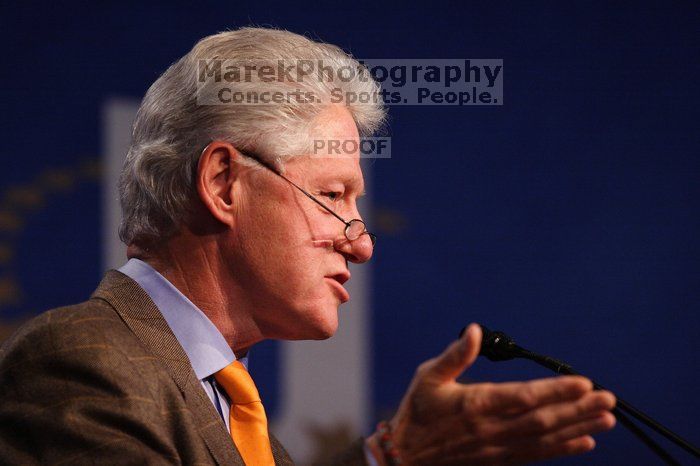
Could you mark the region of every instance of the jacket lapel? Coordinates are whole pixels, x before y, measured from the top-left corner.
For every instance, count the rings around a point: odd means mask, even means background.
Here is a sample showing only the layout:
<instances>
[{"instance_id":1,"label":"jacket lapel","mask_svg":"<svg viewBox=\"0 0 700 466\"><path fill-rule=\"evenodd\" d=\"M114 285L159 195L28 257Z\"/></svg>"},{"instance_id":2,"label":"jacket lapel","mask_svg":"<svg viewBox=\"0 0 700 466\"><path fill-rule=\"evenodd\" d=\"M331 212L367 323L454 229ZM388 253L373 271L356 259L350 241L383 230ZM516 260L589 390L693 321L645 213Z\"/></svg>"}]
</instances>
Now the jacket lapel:
<instances>
[{"instance_id":1,"label":"jacket lapel","mask_svg":"<svg viewBox=\"0 0 700 466\"><path fill-rule=\"evenodd\" d=\"M127 276L115 270L109 270L92 297L103 299L113 307L132 331L154 355L158 357L180 390L193 416L199 432L210 452L218 464L240 465L244 464L215 408L204 391L191 366L189 359L159 310L147 294L137 283Z\"/></svg>"}]
</instances>

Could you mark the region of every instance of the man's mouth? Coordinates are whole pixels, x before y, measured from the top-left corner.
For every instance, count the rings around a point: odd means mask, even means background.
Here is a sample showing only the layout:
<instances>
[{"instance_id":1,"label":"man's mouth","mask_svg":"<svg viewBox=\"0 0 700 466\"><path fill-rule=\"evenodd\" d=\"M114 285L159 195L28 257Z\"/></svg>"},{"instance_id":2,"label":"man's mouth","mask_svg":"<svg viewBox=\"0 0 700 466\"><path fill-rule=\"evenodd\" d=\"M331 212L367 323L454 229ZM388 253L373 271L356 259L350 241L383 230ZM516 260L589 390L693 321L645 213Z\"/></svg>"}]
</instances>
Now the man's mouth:
<instances>
[{"instance_id":1,"label":"man's mouth","mask_svg":"<svg viewBox=\"0 0 700 466\"><path fill-rule=\"evenodd\" d=\"M333 275L325 277L334 289L339 298L342 304L350 300L350 296L346 289L344 288L343 284L349 280L351 276L349 271L346 271Z\"/></svg>"}]
</instances>

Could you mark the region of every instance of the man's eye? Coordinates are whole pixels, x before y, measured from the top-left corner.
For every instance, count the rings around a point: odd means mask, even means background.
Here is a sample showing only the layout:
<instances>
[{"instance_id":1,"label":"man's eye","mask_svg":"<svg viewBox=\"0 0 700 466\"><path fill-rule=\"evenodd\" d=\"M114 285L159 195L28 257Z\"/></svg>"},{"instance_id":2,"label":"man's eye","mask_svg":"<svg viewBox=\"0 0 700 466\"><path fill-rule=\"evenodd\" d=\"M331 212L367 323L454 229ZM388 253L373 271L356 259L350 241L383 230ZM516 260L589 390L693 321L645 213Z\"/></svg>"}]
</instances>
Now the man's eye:
<instances>
[{"instance_id":1,"label":"man's eye","mask_svg":"<svg viewBox=\"0 0 700 466\"><path fill-rule=\"evenodd\" d=\"M322 192L321 195L328 198L328 199L332 201L336 201L341 198L341 193L339 192Z\"/></svg>"}]
</instances>

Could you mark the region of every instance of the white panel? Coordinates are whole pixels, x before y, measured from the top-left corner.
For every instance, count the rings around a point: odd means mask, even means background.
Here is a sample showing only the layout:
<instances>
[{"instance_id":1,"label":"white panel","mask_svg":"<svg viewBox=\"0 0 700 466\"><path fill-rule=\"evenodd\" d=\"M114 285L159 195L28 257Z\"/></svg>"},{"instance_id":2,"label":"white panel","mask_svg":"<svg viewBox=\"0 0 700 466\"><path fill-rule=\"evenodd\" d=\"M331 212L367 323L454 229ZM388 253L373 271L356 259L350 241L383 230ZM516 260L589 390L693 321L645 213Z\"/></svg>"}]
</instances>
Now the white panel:
<instances>
[{"instance_id":1,"label":"white panel","mask_svg":"<svg viewBox=\"0 0 700 466\"><path fill-rule=\"evenodd\" d=\"M371 406L369 353L370 335L369 311L370 297L368 292L369 276L368 265L351 267L352 279L346 285L351 296L351 301L341 306L339 313L340 324L337 334L331 339L324 341L285 342L280 345L283 349L281 360L283 383L280 417L273 424L273 431L280 439L298 464L308 464L318 447L315 439L310 432L312 425L327 432L342 431L345 426L349 428L352 439L366 433Z\"/></svg>"},{"instance_id":2,"label":"white panel","mask_svg":"<svg viewBox=\"0 0 700 466\"><path fill-rule=\"evenodd\" d=\"M131 126L139 105L137 101L124 99L113 99L106 102L102 108L102 144L103 152L102 163L103 171L102 234L103 238L102 267L104 271L122 266L126 260L126 246L118 239L118 228L121 216L117 188L118 178L130 143L131 131Z\"/></svg>"},{"instance_id":3,"label":"white panel","mask_svg":"<svg viewBox=\"0 0 700 466\"><path fill-rule=\"evenodd\" d=\"M284 350L281 358L283 383L280 417L273 424L273 430L288 450L295 461L300 464L308 464L318 448L317 441L309 431L312 425L329 433L342 431L344 425L349 427L352 440L357 436L366 435L372 409L370 356L371 352L371 263L358 265L350 264L352 278L346 285L351 297L350 301L342 305L339 311L339 329L335 336L325 341L284 342L280 345ZM369 195L362 198L359 208L365 220L370 219L371 199ZM371 161L362 164L367 192L371 192ZM372 221L367 223L371 229Z\"/></svg>"}]
</instances>

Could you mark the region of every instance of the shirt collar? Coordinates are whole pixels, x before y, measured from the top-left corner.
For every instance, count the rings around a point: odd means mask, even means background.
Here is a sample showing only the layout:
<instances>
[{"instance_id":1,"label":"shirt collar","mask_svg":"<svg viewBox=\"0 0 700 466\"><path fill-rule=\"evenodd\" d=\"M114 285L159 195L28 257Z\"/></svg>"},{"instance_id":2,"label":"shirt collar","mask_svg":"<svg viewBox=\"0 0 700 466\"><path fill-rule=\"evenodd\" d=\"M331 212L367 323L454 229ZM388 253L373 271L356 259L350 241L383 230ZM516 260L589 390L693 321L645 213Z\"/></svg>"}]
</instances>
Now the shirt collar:
<instances>
[{"instance_id":1,"label":"shirt collar","mask_svg":"<svg viewBox=\"0 0 700 466\"><path fill-rule=\"evenodd\" d=\"M236 360L235 355L220 332L207 316L173 285L147 263L138 259L132 258L118 270L137 282L146 292L160 311L187 355L197 377L202 380L210 376ZM247 357L240 360L247 367Z\"/></svg>"}]
</instances>

